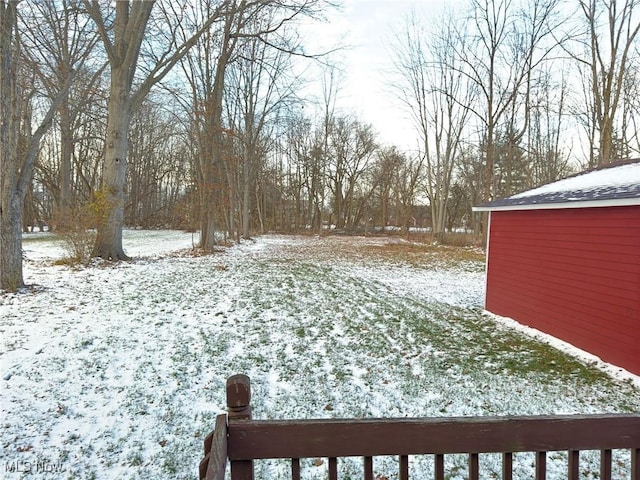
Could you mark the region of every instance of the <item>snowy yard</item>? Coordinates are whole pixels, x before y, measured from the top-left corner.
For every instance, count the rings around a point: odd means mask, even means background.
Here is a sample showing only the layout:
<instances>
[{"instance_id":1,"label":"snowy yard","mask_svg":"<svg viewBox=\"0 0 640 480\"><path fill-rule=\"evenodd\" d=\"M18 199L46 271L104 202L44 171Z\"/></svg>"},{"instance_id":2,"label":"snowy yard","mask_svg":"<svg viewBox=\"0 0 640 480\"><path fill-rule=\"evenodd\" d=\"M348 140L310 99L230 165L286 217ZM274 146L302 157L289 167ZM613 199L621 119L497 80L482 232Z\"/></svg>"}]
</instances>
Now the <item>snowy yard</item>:
<instances>
[{"instance_id":1,"label":"snowy yard","mask_svg":"<svg viewBox=\"0 0 640 480\"><path fill-rule=\"evenodd\" d=\"M52 264L65 254L59 242L44 233L25 237L25 280L36 287L16 295L0 295L1 478L32 478L37 469L50 471L46 478L143 479L196 478L204 438L225 405L224 380L233 373L247 373L252 379L255 418L373 417L640 412L640 389L637 377L623 380L518 331L483 311L484 265L478 254L454 249L415 246L398 239L373 238L265 236L208 256L193 256L188 250L195 240L190 233L159 231L126 231L123 246L134 262L77 269ZM565 476L562 453L549 458L549 478ZM375 473L395 479L394 458L376 462ZM429 459L411 459L417 479L431 476ZM514 464L516 475L529 476L532 458L522 454ZM277 463L260 464L264 478L277 478L283 467ZM464 464L452 457L447 465L453 479L465 476ZM321 478L325 470L317 462L305 464L307 478ZM597 477L597 468L587 453L582 466L586 478ZM614 475L621 475L629 465L627 457L614 456ZM494 457L483 460L488 471L500 471ZM341 466L348 478L352 464Z\"/></svg>"}]
</instances>

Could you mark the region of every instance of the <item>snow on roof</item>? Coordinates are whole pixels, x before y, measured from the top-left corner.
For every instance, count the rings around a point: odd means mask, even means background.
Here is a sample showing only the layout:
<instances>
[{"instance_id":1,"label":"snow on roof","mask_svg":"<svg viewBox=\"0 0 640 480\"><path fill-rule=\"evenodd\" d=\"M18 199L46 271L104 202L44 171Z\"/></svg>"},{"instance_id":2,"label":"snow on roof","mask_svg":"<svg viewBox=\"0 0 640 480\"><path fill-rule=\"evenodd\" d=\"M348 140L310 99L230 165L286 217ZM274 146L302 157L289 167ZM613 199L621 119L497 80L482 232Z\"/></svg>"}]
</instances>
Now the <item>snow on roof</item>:
<instances>
[{"instance_id":1,"label":"snow on roof","mask_svg":"<svg viewBox=\"0 0 640 480\"><path fill-rule=\"evenodd\" d=\"M621 205L640 205L640 159L622 164L616 164L595 170L585 172L530 190L475 207L476 211L559 208L570 208L604 206Z\"/></svg>"}]
</instances>

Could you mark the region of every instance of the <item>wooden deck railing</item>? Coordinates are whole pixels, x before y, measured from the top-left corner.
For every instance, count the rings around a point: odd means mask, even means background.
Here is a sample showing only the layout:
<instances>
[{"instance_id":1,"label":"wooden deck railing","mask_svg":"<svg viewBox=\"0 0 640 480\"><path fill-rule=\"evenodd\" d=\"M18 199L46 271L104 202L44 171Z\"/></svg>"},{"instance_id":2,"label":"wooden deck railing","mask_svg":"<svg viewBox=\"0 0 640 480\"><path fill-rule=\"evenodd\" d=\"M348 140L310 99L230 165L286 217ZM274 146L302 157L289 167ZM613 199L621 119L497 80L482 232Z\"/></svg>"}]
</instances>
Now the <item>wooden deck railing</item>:
<instances>
[{"instance_id":1,"label":"wooden deck railing","mask_svg":"<svg viewBox=\"0 0 640 480\"><path fill-rule=\"evenodd\" d=\"M579 452L585 450L600 450L600 480L610 480L612 476L612 449L624 449L630 453L631 480L640 480L640 414L575 415L563 416L431 418L316 420L252 420L251 415L249 378L243 375L236 375L227 379L227 394L228 414L217 417L214 431L205 439L205 457L200 466L200 480L224 480L226 463L230 461L231 480L254 480L253 459L291 459L291 479L300 479L300 458L328 458L328 479L338 479L337 459L341 457L363 457L363 479L373 480L373 456L394 455L399 458L398 479L409 479L409 455L433 455L435 460L435 480L445 479L445 454L468 454L468 479L479 479L479 455L485 453L502 453L502 479L511 480L513 473L513 454L517 452L535 452L535 480L547 479L546 459L549 451L568 451L567 479L576 480L580 477Z\"/></svg>"}]
</instances>

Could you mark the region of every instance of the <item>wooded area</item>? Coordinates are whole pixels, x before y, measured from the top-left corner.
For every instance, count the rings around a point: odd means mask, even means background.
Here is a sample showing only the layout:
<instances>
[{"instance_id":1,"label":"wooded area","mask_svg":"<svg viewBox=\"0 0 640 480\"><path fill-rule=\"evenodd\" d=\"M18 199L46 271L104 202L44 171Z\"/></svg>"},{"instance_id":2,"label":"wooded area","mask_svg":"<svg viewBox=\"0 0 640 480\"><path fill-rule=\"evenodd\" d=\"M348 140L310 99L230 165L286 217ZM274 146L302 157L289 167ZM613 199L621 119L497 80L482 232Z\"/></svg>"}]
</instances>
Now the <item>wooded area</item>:
<instances>
[{"instance_id":1,"label":"wooded area","mask_svg":"<svg viewBox=\"0 0 640 480\"><path fill-rule=\"evenodd\" d=\"M429 228L437 238L457 229L483 231L480 219L471 212L472 205L555 180L578 168L595 166L640 154L637 115L640 104L639 0L580 0L573 11L558 0L469 0L465 7L438 19L407 16L391 47L397 56L388 81L414 120L419 150L381 143L375 128L339 106L340 76L336 60L339 51L306 51L302 23L320 19L337 5L328 0L201 0L183 5L168 1L145 2L78 0L0 0L1 202L1 289L13 291L23 286L21 233L40 225L61 232L77 229L98 229L92 255L114 260L128 258L122 247L122 227L167 227L201 231L200 247L208 251L225 236L236 239L267 231L321 231L328 227L356 231L412 226ZM310 90L322 92L311 101Z\"/></svg>"}]
</instances>

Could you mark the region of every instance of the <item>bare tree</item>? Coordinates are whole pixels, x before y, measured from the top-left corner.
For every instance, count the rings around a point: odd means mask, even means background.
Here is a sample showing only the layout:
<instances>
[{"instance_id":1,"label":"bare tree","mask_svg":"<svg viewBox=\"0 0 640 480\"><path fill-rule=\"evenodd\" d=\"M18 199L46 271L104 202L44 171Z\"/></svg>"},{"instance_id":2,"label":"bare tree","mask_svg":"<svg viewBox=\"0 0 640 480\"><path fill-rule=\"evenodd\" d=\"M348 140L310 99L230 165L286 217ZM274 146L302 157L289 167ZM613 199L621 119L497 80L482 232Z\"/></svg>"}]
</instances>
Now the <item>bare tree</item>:
<instances>
[{"instance_id":1,"label":"bare tree","mask_svg":"<svg viewBox=\"0 0 640 480\"><path fill-rule=\"evenodd\" d=\"M555 181L570 174L568 146L563 144L563 135L567 127L566 117L567 99L569 92L567 73L563 71L558 79L557 68L549 67L541 73L540 80L533 90L532 95L526 151L531 168L531 173L527 187L534 187Z\"/></svg>"},{"instance_id":2,"label":"bare tree","mask_svg":"<svg viewBox=\"0 0 640 480\"><path fill-rule=\"evenodd\" d=\"M192 27L192 34L177 45L174 36L174 30L184 19L184 10L175 8L171 3L163 4L160 14L164 17L158 23L166 23L170 31L159 31L150 36L144 58L148 63L140 78L136 76L142 46L148 31L148 25L156 1L131 1L120 0L115 3L115 12L112 5L92 0L83 0L84 7L94 22L99 33L107 56L110 69L110 92L108 104L107 136L105 148L103 180L103 188L109 207L103 223L99 225L94 254L105 259L120 260L127 259L122 244L122 231L124 220L125 188L129 127L133 111L138 108L153 86L163 79L177 63L220 16L222 10L229 2L224 1L206 17Z\"/></svg>"},{"instance_id":3,"label":"bare tree","mask_svg":"<svg viewBox=\"0 0 640 480\"><path fill-rule=\"evenodd\" d=\"M499 125L507 118L507 123L513 123L512 116L522 108L528 109L532 72L547 59L559 42L551 36L559 21L556 16L558 0L538 0L526 2L526 9L518 9L511 0L472 0L473 12L467 27L472 36L472 46L468 42L460 43L466 47L457 51L465 68L460 71L478 88L479 102L472 110L477 119L484 125L485 166L484 199L489 200L493 198L495 190L495 146ZM522 136L526 125L519 128L516 136ZM528 115L526 111L522 114L522 122L527 122Z\"/></svg>"},{"instance_id":4,"label":"bare tree","mask_svg":"<svg viewBox=\"0 0 640 480\"><path fill-rule=\"evenodd\" d=\"M413 13L407 20L403 36L397 35L398 51L396 66L402 78L397 90L411 113L419 133L426 180L426 191L430 204L433 234L437 237L444 233L448 201L456 162L470 112L469 107L474 100L472 85L468 81L456 52L464 50L464 45L454 45L454 42L466 42L465 38L456 35L458 29L452 16L445 17L438 24L440 29L428 39L424 28ZM422 171L422 166L419 162L412 170Z\"/></svg>"},{"instance_id":5,"label":"bare tree","mask_svg":"<svg viewBox=\"0 0 640 480\"><path fill-rule=\"evenodd\" d=\"M481 147L469 144L463 148L457 165L456 182L459 188L455 188L453 193L464 198L454 200L454 203L464 202L464 206L460 208L461 212L455 212L459 217L458 221L464 224L465 228L471 228L477 235L481 230L481 226L483 218L482 214L472 211L472 207L482 203L484 196L484 180L486 172L484 166L482 149Z\"/></svg>"},{"instance_id":6,"label":"bare tree","mask_svg":"<svg viewBox=\"0 0 640 480\"><path fill-rule=\"evenodd\" d=\"M623 137L623 142L627 155L632 156L636 156L640 155L640 129L637 120L640 116L640 65L636 61L634 65L630 65L626 72L623 93L621 120L621 130ZM639 52L634 55L637 58Z\"/></svg>"},{"instance_id":7,"label":"bare tree","mask_svg":"<svg viewBox=\"0 0 640 480\"><path fill-rule=\"evenodd\" d=\"M225 163L226 159L237 161L237 157L233 151L230 126L223 117L223 104L227 67L238 58L237 48L243 39L254 38L263 43L290 54L304 54L272 42L270 35L276 34L300 17L317 15L319 6L326 3L322 0L293 0L285 2L273 0L251 1L225 1L221 16L222 22L217 32L210 32L204 39L204 43L197 55L204 61L200 62L193 58L187 58L184 70L190 82L194 104L196 129L202 142L200 150L198 170L200 190L202 226L200 240L200 248L209 249L216 245L216 214L219 203L218 191L221 175L231 171ZM262 18L271 18L267 25L256 20ZM227 180L227 186L231 188L234 182ZM233 200L236 194L232 192L229 196Z\"/></svg>"},{"instance_id":8,"label":"bare tree","mask_svg":"<svg viewBox=\"0 0 640 480\"><path fill-rule=\"evenodd\" d=\"M286 32L278 32L277 36L270 33L277 18L272 11L252 21L258 22L254 30L268 32L258 37L247 37L238 48L238 60L231 65L228 76L228 95L227 104L230 110L235 112L235 122L232 114L229 115L231 127L241 144L240 201L241 206L242 236L247 239L250 235L251 213L257 173L260 169L260 164L265 158L270 142L266 139L271 136L276 123L288 105L295 101L295 88L300 83L291 73L291 53L297 48Z\"/></svg>"},{"instance_id":9,"label":"bare tree","mask_svg":"<svg viewBox=\"0 0 640 480\"><path fill-rule=\"evenodd\" d=\"M606 164L613 160L614 140L617 118L623 96L627 70L633 59L633 49L637 44L640 22L638 11L640 4L637 0L625 0L621 3L614 0L580 0L579 9L583 16L586 28L585 38L583 42L584 55L574 53L574 58L587 67L589 74L589 85L591 89L594 120L598 135L597 156L589 159L590 166Z\"/></svg>"},{"instance_id":10,"label":"bare tree","mask_svg":"<svg viewBox=\"0 0 640 480\"><path fill-rule=\"evenodd\" d=\"M344 116L335 119L329 130L327 155L329 160L329 167L327 173L332 194L332 204L336 228L354 228L355 194L356 186L370 166L377 147L372 127L361 123L357 119Z\"/></svg>"},{"instance_id":11,"label":"bare tree","mask_svg":"<svg viewBox=\"0 0 640 480\"><path fill-rule=\"evenodd\" d=\"M125 222L129 225L151 228L161 226L181 226L182 219L174 218L172 214L181 196L179 192L187 191L190 174L190 166L184 154L185 142L181 122L176 121L169 95L151 94L133 115L130 131L129 167L127 171L127 201L125 211Z\"/></svg>"},{"instance_id":12,"label":"bare tree","mask_svg":"<svg viewBox=\"0 0 640 480\"><path fill-rule=\"evenodd\" d=\"M378 150L373 172L374 179L373 182L375 186L378 211L378 219L383 231L386 229L393 208L392 201L394 187L398 184L397 176L405 160L405 156L394 147L387 147Z\"/></svg>"},{"instance_id":13,"label":"bare tree","mask_svg":"<svg viewBox=\"0 0 640 480\"><path fill-rule=\"evenodd\" d=\"M319 236L324 226L323 214L325 207L325 203L329 194L329 138L335 121L336 111L336 104L340 89L341 72L333 65L329 65L322 69L321 80L322 95L320 125L316 132L316 139L312 157L315 185L313 189L314 217Z\"/></svg>"},{"instance_id":14,"label":"bare tree","mask_svg":"<svg viewBox=\"0 0 640 480\"><path fill-rule=\"evenodd\" d=\"M33 132L31 128L31 110L32 106L26 103L32 95L19 85L19 69L22 61L28 58L28 52L21 51L21 44L19 35L18 2L0 0L0 117L2 122L0 129L0 289L14 292L24 286L22 267L22 242L21 231L24 202L31 180L41 140L52 124L55 113L66 94L72 78L71 71L55 97L42 111L42 116ZM46 81L46 75L34 61L25 65L35 80Z\"/></svg>"},{"instance_id":15,"label":"bare tree","mask_svg":"<svg viewBox=\"0 0 640 480\"><path fill-rule=\"evenodd\" d=\"M311 121L301 113L293 113L282 126L283 130L282 134L276 142L279 147L275 150L274 161L283 160L286 164L286 191L294 203L294 213L293 226L297 229L303 227L315 225L316 204L315 199L320 196L316 191L324 182L319 165L315 137Z\"/></svg>"},{"instance_id":16,"label":"bare tree","mask_svg":"<svg viewBox=\"0 0 640 480\"><path fill-rule=\"evenodd\" d=\"M402 157L402 161L399 166L399 169L395 178L396 182L394 189L396 194L399 214L399 222L408 240L410 233L410 227L413 226L412 211L416 203L416 199L419 192L419 182L423 174L424 158L419 154L412 157Z\"/></svg>"},{"instance_id":17,"label":"bare tree","mask_svg":"<svg viewBox=\"0 0 640 480\"><path fill-rule=\"evenodd\" d=\"M25 10L24 15L29 15L28 27L22 34L23 42L29 45L28 50L37 54L40 63L46 66L51 75L43 85L50 96L55 97L71 71L77 71L74 83L61 102L57 114L60 146L57 176L55 184L55 227L64 228L69 215L72 199L72 159L78 122L90 91L100 79L105 63L101 60L95 60L91 66L85 59L94 51L99 38L97 34L91 27L90 21L82 16L74 0L49 0L30 3L31 9Z\"/></svg>"},{"instance_id":18,"label":"bare tree","mask_svg":"<svg viewBox=\"0 0 640 480\"><path fill-rule=\"evenodd\" d=\"M223 96L225 71L230 60L236 40L235 11L230 3L225 5L225 10L221 12L220 25L205 32L190 52L186 55L181 63L182 70L190 86L191 102L185 106L191 111L195 143L195 170L198 193L200 233L200 248L210 249L216 244L217 208L221 202L220 195L224 172L222 164L225 132L222 123ZM195 16L208 16L216 7L216 1L198 3L199 11L194 12ZM180 29L179 34L185 40L189 35L188 30L183 33Z\"/></svg>"}]
</instances>

